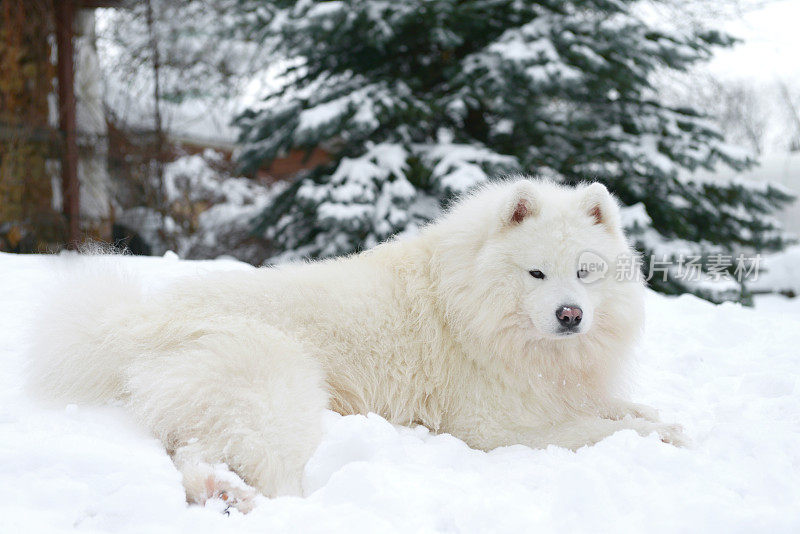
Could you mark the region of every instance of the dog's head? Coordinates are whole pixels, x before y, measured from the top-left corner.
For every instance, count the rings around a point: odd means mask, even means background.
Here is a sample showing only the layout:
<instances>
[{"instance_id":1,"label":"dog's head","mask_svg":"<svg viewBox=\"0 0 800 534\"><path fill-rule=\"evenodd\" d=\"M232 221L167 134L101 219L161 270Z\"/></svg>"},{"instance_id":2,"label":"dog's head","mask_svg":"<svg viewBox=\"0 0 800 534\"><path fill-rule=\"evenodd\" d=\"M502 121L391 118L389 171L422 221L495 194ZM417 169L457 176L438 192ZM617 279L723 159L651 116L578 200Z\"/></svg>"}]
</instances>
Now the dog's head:
<instances>
[{"instance_id":1,"label":"dog's head","mask_svg":"<svg viewBox=\"0 0 800 534\"><path fill-rule=\"evenodd\" d=\"M635 330L642 322L640 277L618 272L620 262L627 266L636 259L622 231L619 206L605 187L598 183L571 188L544 181L518 179L484 187L457 204L443 220L438 234L437 263L440 267L440 296L447 302L447 314L462 327L486 339L511 335L529 340L568 341L609 326L609 321L627 321Z\"/></svg>"}]
</instances>

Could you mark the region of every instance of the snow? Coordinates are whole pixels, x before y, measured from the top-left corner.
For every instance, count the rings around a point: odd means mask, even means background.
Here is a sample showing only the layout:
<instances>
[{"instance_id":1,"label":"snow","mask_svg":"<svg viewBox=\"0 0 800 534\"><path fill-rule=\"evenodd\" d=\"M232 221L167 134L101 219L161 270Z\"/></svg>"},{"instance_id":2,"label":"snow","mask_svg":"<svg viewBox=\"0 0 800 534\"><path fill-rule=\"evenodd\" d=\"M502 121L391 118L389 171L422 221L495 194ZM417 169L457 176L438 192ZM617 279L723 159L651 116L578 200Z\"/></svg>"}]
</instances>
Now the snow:
<instances>
[{"instance_id":1,"label":"snow","mask_svg":"<svg viewBox=\"0 0 800 534\"><path fill-rule=\"evenodd\" d=\"M346 113L353 99L349 97L344 97L328 102L319 105L315 107L304 110L300 113L298 131L299 132L306 130L313 130L318 128L322 125L329 123L339 118Z\"/></svg>"},{"instance_id":2,"label":"snow","mask_svg":"<svg viewBox=\"0 0 800 534\"><path fill-rule=\"evenodd\" d=\"M432 169L432 178L438 181L438 187L443 191L451 193L462 193L479 184L489 180L491 173L500 170L508 171L518 169L516 158L498 153L486 147L474 144L453 143L452 134L445 131L440 131L438 143L429 145L418 145L414 148L422 154L423 159Z\"/></svg>"},{"instance_id":3,"label":"snow","mask_svg":"<svg viewBox=\"0 0 800 534\"><path fill-rule=\"evenodd\" d=\"M326 412L324 440L305 469L306 498L263 499L251 514L222 515L217 502L204 508L185 504L179 475L160 444L132 422L121 407L38 406L23 392L24 331L36 322L32 305L45 295L41 291L63 257L0 255L0 449L0 532L170 533L175 532L395 532L404 531L519 532L542 531L575 532L796 532L800 530L800 377L800 301L774 296L760 297L754 310L730 304L716 306L690 296L669 298L650 293L647 298L648 324L631 393L632 399L659 407L664 420L682 422L694 444L681 450L626 430L577 453L554 447L542 451L516 446L481 453L449 435L431 435L426 429L394 426L376 415L344 417ZM177 277L210 271L253 268L231 260L180 262L173 253L165 258L124 257L118 260L152 284L165 284Z\"/></svg>"},{"instance_id":4,"label":"snow","mask_svg":"<svg viewBox=\"0 0 800 534\"><path fill-rule=\"evenodd\" d=\"M794 245L780 252L765 257L759 265L759 276L748 285L749 289L756 292L762 291L790 293L796 295L800 295L800 245Z\"/></svg>"}]
</instances>

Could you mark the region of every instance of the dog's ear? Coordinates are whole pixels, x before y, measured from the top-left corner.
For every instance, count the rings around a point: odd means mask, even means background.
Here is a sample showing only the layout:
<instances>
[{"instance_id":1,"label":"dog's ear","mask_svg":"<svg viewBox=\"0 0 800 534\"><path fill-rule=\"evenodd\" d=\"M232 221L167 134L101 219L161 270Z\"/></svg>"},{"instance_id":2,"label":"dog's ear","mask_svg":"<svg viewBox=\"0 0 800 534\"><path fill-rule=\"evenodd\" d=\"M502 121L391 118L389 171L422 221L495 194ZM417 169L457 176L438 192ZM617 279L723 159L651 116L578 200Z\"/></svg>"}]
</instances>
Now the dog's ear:
<instances>
[{"instance_id":1,"label":"dog's ear","mask_svg":"<svg viewBox=\"0 0 800 534\"><path fill-rule=\"evenodd\" d=\"M612 231L617 231L620 226L620 216L618 204L603 184L595 182L584 188L581 193L582 197L580 203L581 210L596 224L603 225Z\"/></svg>"},{"instance_id":2,"label":"dog's ear","mask_svg":"<svg viewBox=\"0 0 800 534\"><path fill-rule=\"evenodd\" d=\"M504 226L513 226L521 223L528 218L536 215L539 210L533 184L527 180L521 180L515 183L511 194L505 200L501 213L501 224Z\"/></svg>"}]
</instances>

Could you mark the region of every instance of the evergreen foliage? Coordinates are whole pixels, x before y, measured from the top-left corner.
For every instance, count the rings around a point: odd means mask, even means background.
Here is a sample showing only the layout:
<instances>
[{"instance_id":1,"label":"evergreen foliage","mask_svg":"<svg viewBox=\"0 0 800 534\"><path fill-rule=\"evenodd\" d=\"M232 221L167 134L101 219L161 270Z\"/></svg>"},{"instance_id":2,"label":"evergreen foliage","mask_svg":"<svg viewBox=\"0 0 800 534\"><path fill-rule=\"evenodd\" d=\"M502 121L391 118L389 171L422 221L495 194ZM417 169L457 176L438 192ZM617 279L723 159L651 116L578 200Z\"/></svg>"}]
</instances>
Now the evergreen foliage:
<instances>
[{"instance_id":1,"label":"evergreen foliage","mask_svg":"<svg viewBox=\"0 0 800 534\"><path fill-rule=\"evenodd\" d=\"M285 60L280 89L240 116L243 167L249 171L293 149L327 148L333 160L300 178L263 213L257 229L273 242L282 259L289 257L325 257L354 252L397 233L410 232L435 215L450 198L487 179L513 172L552 176L569 184L593 179L605 183L630 209L625 212L629 233L646 255L751 250L779 250L788 240L770 214L792 198L781 188L736 182L714 183L692 178L693 171L722 165L738 171L755 163L744 153L728 145L714 124L694 108L665 106L650 81L658 69L682 71L709 57L714 47L731 45L732 39L720 32L704 30L671 31L658 28L636 16L631 0L441 0L298 2L239 0L241 29L270 46L270 51ZM655 285L668 293L690 289L708 298L721 298L713 292L676 281Z\"/></svg>"}]
</instances>

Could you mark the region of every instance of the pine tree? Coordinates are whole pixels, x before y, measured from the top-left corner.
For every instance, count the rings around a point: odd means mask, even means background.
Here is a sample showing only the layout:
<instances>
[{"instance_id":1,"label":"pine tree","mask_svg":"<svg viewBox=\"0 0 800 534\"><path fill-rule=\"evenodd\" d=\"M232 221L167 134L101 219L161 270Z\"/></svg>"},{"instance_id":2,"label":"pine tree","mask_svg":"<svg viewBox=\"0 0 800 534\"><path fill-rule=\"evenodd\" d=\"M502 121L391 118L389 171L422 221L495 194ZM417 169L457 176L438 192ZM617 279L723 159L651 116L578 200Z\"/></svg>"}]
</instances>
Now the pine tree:
<instances>
[{"instance_id":1,"label":"pine tree","mask_svg":"<svg viewBox=\"0 0 800 534\"><path fill-rule=\"evenodd\" d=\"M651 83L653 74L662 69L682 71L709 57L714 47L731 45L732 39L716 31L666 31L651 25L632 14L633 0L492 0L291 2L242 0L244 27L270 44L272 52L286 60L280 89L240 116L243 167L250 171L292 149L327 148L333 159L297 180L263 214L257 228L280 251L277 260L296 257L326 257L358 251L397 233L409 233L437 214L452 197L487 179L515 172L550 176L569 184L595 179L606 184L629 207L624 213L630 235L648 259L655 254L710 254L722 251L780 249L788 240L770 214L792 198L783 189L739 183L711 183L692 178L692 171L721 164L735 171L753 165L753 159L729 146L713 123L695 109L664 105ZM653 285L666 293L692 290L708 298L731 297L674 280Z\"/></svg>"}]
</instances>

